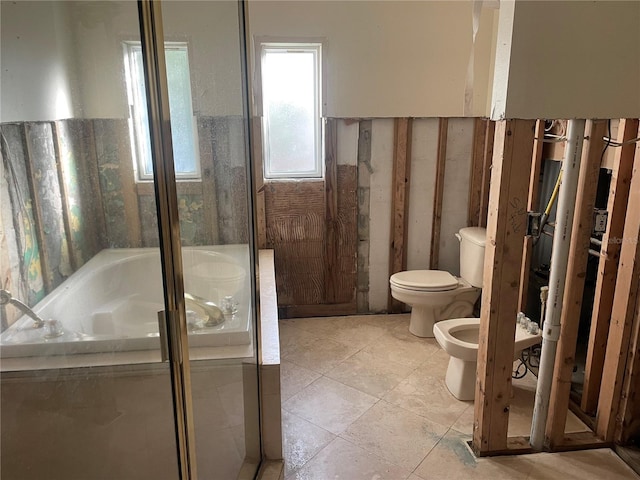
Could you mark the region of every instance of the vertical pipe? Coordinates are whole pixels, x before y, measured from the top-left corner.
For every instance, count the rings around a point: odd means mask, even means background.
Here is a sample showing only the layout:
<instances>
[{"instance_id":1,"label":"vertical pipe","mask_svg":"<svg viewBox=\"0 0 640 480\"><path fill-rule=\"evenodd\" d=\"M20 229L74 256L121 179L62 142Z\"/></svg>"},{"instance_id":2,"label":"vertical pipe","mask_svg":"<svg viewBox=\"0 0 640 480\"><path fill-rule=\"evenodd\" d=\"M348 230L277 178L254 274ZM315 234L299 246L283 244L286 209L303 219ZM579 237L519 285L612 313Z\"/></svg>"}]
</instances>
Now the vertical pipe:
<instances>
[{"instance_id":1,"label":"vertical pipe","mask_svg":"<svg viewBox=\"0 0 640 480\"><path fill-rule=\"evenodd\" d=\"M547 420L557 344L560 332L560 322L573 220L585 126L585 120L570 120L568 123L567 144L563 161L563 174L562 183L560 187L555 231L553 241L549 287L549 296L546 309L540 364L535 399L531 432L530 443L533 449L539 451L543 449L545 429Z\"/></svg>"},{"instance_id":2,"label":"vertical pipe","mask_svg":"<svg viewBox=\"0 0 640 480\"><path fill-rule=\"evenodd\" d=\"M165 300L168 345L178 454L179 478L183 480L193 480L197 479L195 453L195 438L191 390L183 278L180 230L172 143L161 9L160 0L139 0L138 4L143 61L154 178L154 185L158 220Z\"/></svg>"}]
</instances>

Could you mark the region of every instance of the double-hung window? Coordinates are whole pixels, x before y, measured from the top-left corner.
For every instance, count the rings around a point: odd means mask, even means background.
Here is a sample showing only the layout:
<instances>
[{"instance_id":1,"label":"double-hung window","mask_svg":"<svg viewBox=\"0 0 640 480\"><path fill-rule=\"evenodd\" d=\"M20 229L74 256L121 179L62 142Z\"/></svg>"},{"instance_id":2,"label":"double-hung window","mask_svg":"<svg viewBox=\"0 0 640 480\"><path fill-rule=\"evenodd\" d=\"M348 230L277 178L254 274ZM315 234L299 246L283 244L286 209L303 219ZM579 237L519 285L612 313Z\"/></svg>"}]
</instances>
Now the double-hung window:
<instances>
[{"instance_id":1,"label":"double-hung window","mask_svg":"<svg viewBox=\"0 0 640 480\"><path fill-rule=\"evenodd\" d=\"M322 44L318 43L274 43L260 43L260 69L262 100L264 177L270 179L295 178L322 178L321 67Z\"/></svg>"},{"instance_id":2,"label":"double-hung window","mask_svg":"<svg viewBox=\"0 0 640 480\"><path fill-rule=\"evenodd\" d=\"M177 180L200 179L200 171L196 121L193 113L189 64L187 44L183 42L165 42L165 54L170 110L175 173ZM124 47L126 79L130 113L134 167L138 181L153 180L153 175L147 111L141 46L139 42L125 42Z\"/></svg>"}]
</instances>

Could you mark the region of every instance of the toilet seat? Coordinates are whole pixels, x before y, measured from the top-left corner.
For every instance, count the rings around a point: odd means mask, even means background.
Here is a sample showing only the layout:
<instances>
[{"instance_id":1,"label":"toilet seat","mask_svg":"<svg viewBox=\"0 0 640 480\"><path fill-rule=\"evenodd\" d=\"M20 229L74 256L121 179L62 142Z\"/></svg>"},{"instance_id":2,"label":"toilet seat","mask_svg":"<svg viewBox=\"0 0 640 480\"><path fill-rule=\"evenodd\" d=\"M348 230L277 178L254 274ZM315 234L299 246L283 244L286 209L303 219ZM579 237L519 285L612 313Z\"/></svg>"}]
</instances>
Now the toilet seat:
<instances>
[{"instance_id":1,"label":"toilet seat","mask_svg":"<svg viewBox=\"0 0 640 480\"><path fill-rule=\"evenodd\" d=\"M409 271L404 271L393 274L390 279L390 283L395 286L401 288L414 291L436 292L453 290L458 287L459 283L458 279L448 272L437 270L411 270Z\"/></svg>"}]
</instances>

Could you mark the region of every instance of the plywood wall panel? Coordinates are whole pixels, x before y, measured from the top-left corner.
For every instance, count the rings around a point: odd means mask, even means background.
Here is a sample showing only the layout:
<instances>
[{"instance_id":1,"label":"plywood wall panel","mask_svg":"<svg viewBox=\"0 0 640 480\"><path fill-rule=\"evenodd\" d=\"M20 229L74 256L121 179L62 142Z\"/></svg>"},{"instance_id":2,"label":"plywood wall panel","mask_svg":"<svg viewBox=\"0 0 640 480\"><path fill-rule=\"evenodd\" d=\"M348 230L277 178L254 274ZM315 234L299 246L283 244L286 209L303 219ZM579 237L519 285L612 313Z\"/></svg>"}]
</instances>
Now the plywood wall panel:
<instances>
[{"instance_id":1,"label":"plywood wall panel","mask_svg":"<svg viewBox=\"0 0 640 480\"><path fill-rule=\"evenodd\" d=\"M356 303L357 269L357 170L355 166L339 164L337 172L338 194L338 215L337 219L338 261L336 292L335 303Z\"/></svg>"}]
</instances>

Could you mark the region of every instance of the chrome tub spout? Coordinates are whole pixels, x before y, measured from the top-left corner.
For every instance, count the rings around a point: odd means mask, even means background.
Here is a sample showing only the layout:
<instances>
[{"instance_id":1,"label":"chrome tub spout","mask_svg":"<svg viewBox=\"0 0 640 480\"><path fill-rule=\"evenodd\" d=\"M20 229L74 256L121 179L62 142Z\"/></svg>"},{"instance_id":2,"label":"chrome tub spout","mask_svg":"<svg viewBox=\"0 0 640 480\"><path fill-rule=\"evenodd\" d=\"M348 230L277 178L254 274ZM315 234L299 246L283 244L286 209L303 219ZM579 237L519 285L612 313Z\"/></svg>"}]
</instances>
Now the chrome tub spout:
<instances>
[{"instance_id":1,"label":"chrome tub spout","mask_svg":"<svg viewBox=\"0 0 640 480\"><path fill-rule=\"evenodd\" d=\"M34 328L41 328L45 325L45 321L39 316L29 307L25 304L19 300L13 297L9 291L0 288L0 305L10 304L17 308L35 321Z\"/></svg>"},{"instance_id":2,"label":"chrome tub spout","mask_svg":"<svg viewBox=\"0 0 640 480\"><path fill-rule=\"evenodd\" d=\"M202 313L206 318L204 324L207 327L217 326L225 321L224 314L220 308L212 302L198 296L187 293L184 294L186 306Z\"/></svg>"}]
</instances>

